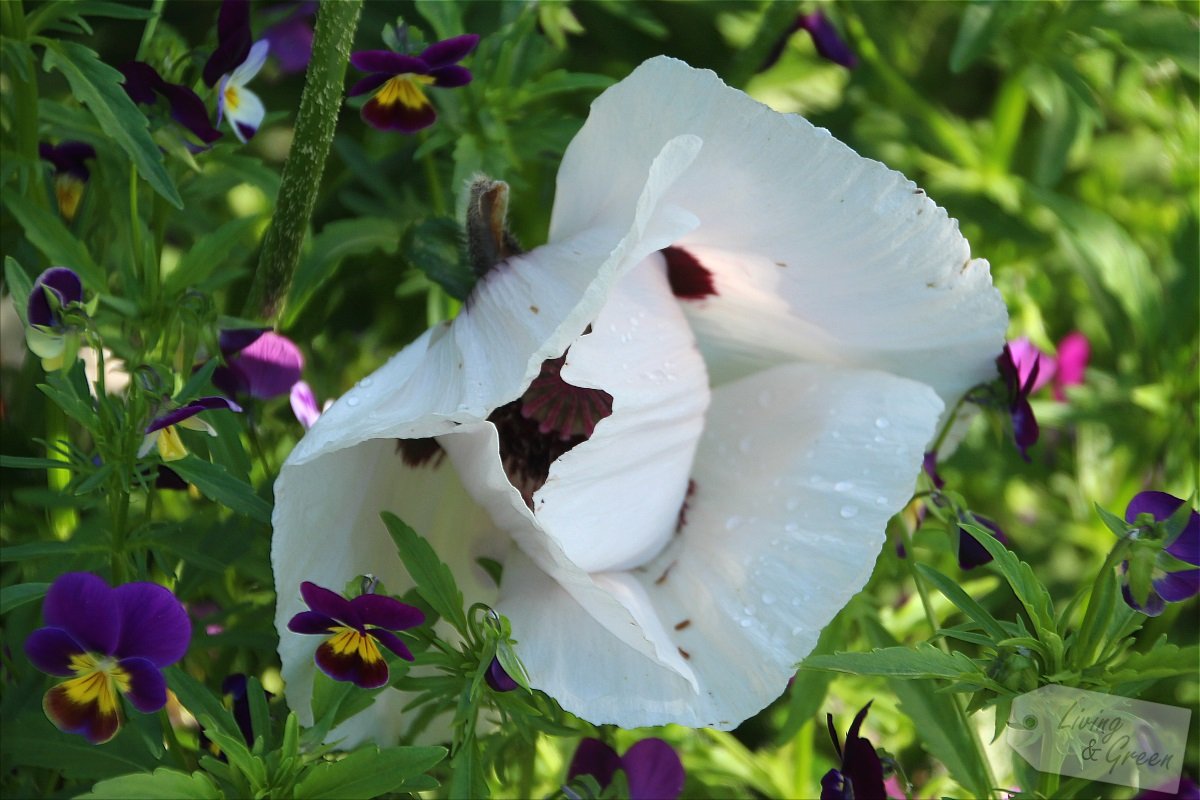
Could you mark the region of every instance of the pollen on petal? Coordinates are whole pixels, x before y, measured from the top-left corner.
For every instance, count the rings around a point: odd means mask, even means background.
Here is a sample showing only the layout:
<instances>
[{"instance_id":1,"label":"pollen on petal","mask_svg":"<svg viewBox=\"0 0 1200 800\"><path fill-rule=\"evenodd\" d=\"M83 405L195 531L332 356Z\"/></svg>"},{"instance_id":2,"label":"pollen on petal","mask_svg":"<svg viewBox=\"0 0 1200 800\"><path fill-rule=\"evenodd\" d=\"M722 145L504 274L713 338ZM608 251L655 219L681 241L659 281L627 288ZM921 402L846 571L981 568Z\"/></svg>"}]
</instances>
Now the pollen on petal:
<instances>
[{"instance_id":1,"label":"pollen on petal","mask_svg":"<svg viewBox=\"0 0 1200 800\"><path fill-rule=\"evenodd\" d=\"M713 281L712 272L701 264L693 255L678 247L671 246L660 251L666 260L668 278L672 291L678 298L688 300L700 300L708 296L717 294Z\"/></svg>"}]
</instances>

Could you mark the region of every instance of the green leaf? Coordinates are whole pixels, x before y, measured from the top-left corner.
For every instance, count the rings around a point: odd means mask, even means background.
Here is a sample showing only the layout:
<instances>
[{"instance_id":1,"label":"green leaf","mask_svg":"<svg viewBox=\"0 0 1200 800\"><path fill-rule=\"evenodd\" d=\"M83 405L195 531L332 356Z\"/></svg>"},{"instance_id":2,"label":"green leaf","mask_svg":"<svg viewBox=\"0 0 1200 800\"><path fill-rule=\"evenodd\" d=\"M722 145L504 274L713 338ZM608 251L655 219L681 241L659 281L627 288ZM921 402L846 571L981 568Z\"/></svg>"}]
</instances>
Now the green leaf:
<instances>
[{"instance_id":1,"label":"green leaf","mask_svg":"<svg viewBox=\"0 0 1200 800\"><path fill-rule=\"evenodd\" d=\"M1166 7L1142 6L1124 8L1120 5L1108 8L1099 14L1095 24L1099 27L1111 30L1124 45L1140 55L1156 58L1165 57L1175 62L1182 71L1194 78L1200 76L1200 40L1197 36L1195 18L1184 10Z\"/></svg>"},{"instance_id":2,"label":"green leaf","mask_svg":"<svg viewBox=\"0 0 1200 800\"><path fill-rule=\"evenodd\" d=\"M519 88L523 103L555 94L583 90L597 91L605 89L613 84L614 79L608 76L588 73L569 72L564 69L556 69Z\"/></svg>"},{"instance_id":3,"label":"green leaf","mask_svg":"<svg viewBox=\"0 0 1200 800\"><path fill-rule=\"evenodd\" d=\"M1111 684L1133 681L1153 680L1180 675L1195 674L1196 666L1200 661L1200 645L1191 645L1183 647L1159 641L1150 651L1130 654L1117 668L1106 675Z\"/></svg>"},{"instance_id":4,"label":"green leaf","mask_svg":"<svg viewBox=\"0 0 1200 800\"><path fill-rule=\"evenodd\" d=\"M204 714L209 720L211 729L241 739L240 729L233 717L220 700L206 687L176 665L163 670L168 685L176 695L181 705L188 709L198 720Z\"/></svg>"},{"instance_id":5,"label":"green leaf","mask_svg":"<svg viewBox=\"0 0 1200 800\"><path fill-rule=\"evenodd\" d=\"M4 614L16 608L39 599L44 596L51 584L38 582L12 585L0 588L0 614Z\"/></svg>"},{"instance_id":6,"label":"green leaf","mask_svg":"<svg viewBox=\"0 0 1200 800\"><path fill-rule=\"evenodd\" d=\"M169 466L185 480L195 485L204 495L238 513L243 514L257 521L270 524L272 506L258 496L250 485L237 479L222 466L190 455L183 459L171 462Z\"/></svg>"},{"instance_id":7,"label":"green leaf","mask_svg":"<svg viewBox=\"0 0 1200 800\"><path fill-rule=\"evenodd\" d=\"M1007 638L1007 634L994 617L972 598L951 578L924 564L917 563L916 567L923 577L935 586L960 610L976 623L996 641Z\"/></svg>"},{"instance_id":8,"label":"green leaf","mask_svg":"<svg viewBox=\"0 0 1200 800\"><path fill-rule=\"evenodd\" d=\"M77 471L78 467L72 463L50 459L27 457L0 455L0 468L29 469L60 469Z\"/></svg>"},{"instance_id":9,"label":"green leaf","mask_svg":"<svg viewBox=\"0 0 1200 800\"><path fill-rule=\"evenodd\" d=\"M49 557L61 559L84 553L91 553L102 552L109 549L103 545L75 540L70 540L63 542L36 542L23 545L6 546L0 549L0 562L15 562L34 558Z\"/></svg>"},{"instance_id":10,"label":"green leaf","mask_svg":"<svg viewBox=\"0 0 1200 800\"><path fill-rule=\"evenodd\" d=\"M41 252L50 263L70 267L78 273L85 286L95 291L101 291L107 286L103 270L92 258L86 247L67 228L57 213L36 206L27 202L10 190L0 192L3 203L17 221L29 242Z\"/></svg>"},{"instance_id":11,"label":"green leaf","mask_svg":"<svg viewBox=\"0 0 1200 800\"><path fill-rule=\"evenodd\" d=\"M95 52L74 42L58 40L46 40L43 66L45 70L57 69L68 79L73 96L89 108L101 127L128 155L142 177L175 208L182 209L183 203L164 165L160 151L147 130L148 121L122 88L123 76L119 71L101 62Z\"/></svg>"},{"instance_id":12,"label":"green leaf","mask_svg":"<svg viewBox=\"0 0 1200 800\"><path fill-rule=\"evenodd\" d=\"M296 786L294 796L298 800L338 799L348 797L375 797L395 791L408 780L422 775L445 757L447 750L442 747L394 747L381 750L373 745L368 745L335 762L320 762L312 766Z\"/></svg>"},{"instance_id":13,"label":"green leaf","mask_svg":"<svg viewBox=\"0 0 1200 800\"><path fill-rule=\"evenodd\" d=\"M440 616L448 621L464 636L468 635L466 618L463 609L463 596L457 586L451 571L438 557L428 542L392 513L385 512L380 516L397 546L398 552L420 595Z\"/></svg>"},{"instance_id":14,"label":"green leaf","mask_svg":"<svg viewBox=\"0 0 1200 800\"><path fill-rule=\"evenodd\" d=\"M405 241L404 251L411 263L432 281L442 287L451 296L460 300L466 300L477 278L467 264L460 245L460 228L452 218L439 217L424 220L412 227Z\"/></svg>"},{"instance_id":15,"label":"green leaf","mask_svg":"<svg viewBox=\"0 0 1200 800\"><path fill-rule=\"evenodd\" d=\"M805 668L829 670L853 674L905 678L932 678L963 679L983 683L986 679L976 664L964 654L957 652L947 653L926 642L922 642L914 647L890 647L863 653L841 652L831 655L820 655L810 656L801 664Z\"/></svg>"},{"instance_id":16,"label":"green leaf","mask_svg":"<svg viewBox=\"0 0 1200 800\"><path fill-rule=\"evenodd\" d=\"M216 271L234 273L235 267L247 258L255 245L246 238L262 220L257 216L249 216L230 220L206 235L200 237L185 251L177 265L163 281L163 291L167 297L173 297L204 282ZM237 275L229 273L228 280L233 280Z\"/></svg>"},{"instance_id":17,"label":"green leaf","mask_svg":"<svg viewBox=\"0 0 1200 800\"><path fill-rule=\"evenodd\" d=\"M265 693L259 680L253 676L247 677L246 696L249 707L251 720L251 729L255 739L262 738L264 749L269 751L272 746L269 710Z\"/></svg>"},{"instance_id":18,"label":"green leaf","mask_svg":"<svg viewBox=\"0 0 1200 800\"><path fill-rule=\"evenodd\" d=\"M240 731L236 734L230 734L222 730L209 714L198 714L197 719L201 724L206 734L221 750L228 760L229 764L238 770L250 784L252 791L256 793L267 785L268 781L266 765L262 759L252 753L246 745Z\"/></svg>"},{"instance_id":19,"label":"green leaf","mask_svg":"<svg viewBox=\"0 0 1200 800\"><path fill-rule=\"evenodd\" d=\"M335 221L325 226L320 233L312 238L310 249L299 265L289 295L283 324L285 328L294 323L307 303L313 298L320 287L333 276L343 260L347 257L381 251L389 255L396 253L401 234L400 224L388 219L375 217Z\"/></svg>"},{"instance_id":20,"label":"green leaf","mask_svg":"<svg viewBox=\"0 0 1200 800\"><path fill-rule=\"evenodd\" d=\"M19 318L23 326L27 324L26 315L28 299L33 287L33 282L18 262L11 256L5 256L4 267L5 283Z\"/></svg>"},{"instance_id":21,"label":"green leaf","mask_svg":"<svg viewBox=\"0 0 1200 800\"><path fill-rule=\"evenodd\" d=\"M81 800L218 800L224 796L213 781L204 772L188 773L165 768L159 768L150 774L140 773L121 776L104 780L96 784L90 792L76 796Z\"/></svg>"},{"instance_id":22,"label":"green leaf","mask_svg":"<svg viewBox=\"0 0 1200 800\"><path fill-rule=\"evenodd\" d=\"M120 732L116 738L102 746L93 745L81 736L63 733L54 727L38 707L35 712L5 721L5 735L0 736L0 746L6 771L17 765L47 768L62 777L73 779L98 780L137 771L148 771L157 766L157 761L146 751L144 743L135 735Z\"/></svg>"},{"instance_id":23,"label":"green leaf","mask_svg":"<svg viewBox=\"0 0 1200 800\"><path fill-rule=\"evenodd\" d=\"M1028 564L1020 560L987 530L972 522L962 522L961 527L966 530L993 556L994 563L1006 580L1036 626L1038 638L1050 644L1047 637L1058 639L1058 634L1050 594L1046 588L1036 577Z\"/></svg>"},{"instance_id":24,"label":"green leaf","mask_svg":"<svg viewBox=\"0 0 1200 800\"><path fill-rule=\"evenodd\" d=\"M968 5L963 12L958 32L951 51L949 66L952 73L957 74L965 70L989 49L996 37L1006 29L1015 16L1011 7L1020 4L1001 2L976 2Z\"/></svg>"}]
</instances>

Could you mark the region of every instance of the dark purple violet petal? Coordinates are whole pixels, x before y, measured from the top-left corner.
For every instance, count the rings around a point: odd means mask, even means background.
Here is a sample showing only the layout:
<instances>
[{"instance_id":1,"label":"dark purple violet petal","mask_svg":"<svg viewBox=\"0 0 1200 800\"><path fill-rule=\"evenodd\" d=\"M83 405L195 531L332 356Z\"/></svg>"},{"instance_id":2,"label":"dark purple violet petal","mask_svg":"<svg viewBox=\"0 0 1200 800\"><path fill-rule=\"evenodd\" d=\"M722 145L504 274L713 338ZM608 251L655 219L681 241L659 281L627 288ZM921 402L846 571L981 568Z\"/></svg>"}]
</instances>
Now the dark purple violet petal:
<instances>
[{"instance_id":1,"label":"dark purple violet petal","mask_svg":"<svg viewBox=\"0 0 1200 800\"><path fill-rule=\"evenodd\" d=\"M180 660L186 652L191 638L192 628L185 609L171 591L160 585L148 582L135 582L120 586L114 589L121 615L120 637L114 654L122 658L143 658L160 667L168 666Z\"/></svg>"},{"instance_id":2,"label":"dark purple violet petal","mask_svg":"<svg viewBox=\"0 0 1200 800\"><path fill-rule=\"evenodd\" d=\"M218 366L213 372L211 379L213 386L225 396L231 398L235 398L240 394L244 394L247 390L244 376L234 368L227 366Z\"/></svg>"},{"instance_id":3,"label":"dark purple violet petal","mask_svg":"<svg viewBox=\"0 0 1200 800\"><path fill-rule=\"evenodd\" d=\"M1154 591L1166 602L1180 602L1191 598L1200 593L1200 569L1193 569L1165 573L1164 577L1153 580Z\"/></svg>"},{"instance_id":4,"label":"dark purple violet petal","mask_svg":"<svg viewBox=\"0 0 1200 800\"><path fill-rule=\"evenodd\" d=\"M1122 595L1126 603L1135 610L1152 617L1157 617L1164 611L1165 604L1162 598L1152 588L1144 605L1137 602L1133 596L1128 583L1122 584Z\"/></svg>"},{"instance_id":5,"label":"dark purple violet petal","mask_svg":"<svg viewBox=\"0 0 1200 800\"><path fill-rule=\"evenodd\" d=\"M424 624L425 616L421 610L385 595L373 594L363 594L351 600L350 604L356 612L364 625L370 625L390 630L402 630Z\"/></svg>"},{"instance_id":6,"label":"dark purple violet petal","mask_svg":"<svg viewBox=\"0 0 1200 800\"><path fill-rule=\"evenodd\" d=\"M435 86L446 88L453 88L463 86L469 84L473 77L471 71L467 68L455 65L438 68L432 71L430 75L435 78Z\"/></svg>"},{"instance_id":7,"label":"dark purple violet petal","mask_svg":"<svg viewBox=\"0 0 1200 800\"><path fill-rule=\"evenodd\" d=\"M959 537L958 560L960 569L970 570L994 560L992 556L982 544L964 528L959 527ZM985 517L975 515L975 522L991 531L993 536L1003 544L1007 543L1007 538L1003 531L991 520Z\"/></svg>"},{"instance_id":8,"label":"dark purple violet petal","mask_svg":"<svg viewBox=\"0 0 1200 800\"><path fill-rule=\"evenodd\" d=\"M105 581L91 573L73 572L62 575L53 582L47 593L43 607L43 618L48 626L63 629L87 651L104 655L113 655L120 636L120 611L115 594Z\"/></svg>"},{"instance_id":9,"label":"dark purple violet petal","mask_svg":"<svg viewBox=\"0 0 1200 800\"><path fill-rule=\"evenodd\" d=\"M841 37L836 28L822 12L815 11L801 18L801 27L808 31L812 38L817 52L824 58L852 70L857 66L858 60L848 45Z\"/></svg>"},{"instance_id":10,"label":"dark purple violet petal","mask_svg":"<svg viewBox=\"0 0 1200 800\"><path fill-rule=\"evenodd\" d=\"M350 64L360 71L371 73L385 73L391 76L407 73L426 74L430 67L424 60L416 57L404 55L386 50L369 50L352 53L350 57Z\"/></svg>"},{"instance_id":11,"label":"dark purple violet petal","mask_svg":"<svg viewBox=\"0 0 1200 800\"><path fill-rule=\"evenodd\" d=\"M940 476L937 470L937 453L933 452L926 452L924 455L922 469L931 480L935 488L940 489L944 488L945 482Z\"/></svg>"},{"instance_id":12,"label":"dark purple violet petal","mask_svg":"<svg viewBox=\"0 0 1200 800\"><path fill-rule=\"evenodd\" d=\"M126 695L135 708L144 713L155 713L166 705L167 698L167 687L165 679L158 666L146 658L124 658L117 665L128 675L130 682Z\"/></svg>"},{"instance_id":13,"label":"dark purple violet petal","mask_svg":"<svg viewBox=\"0 0 1200 800\"><path fill-rule=\"evenodd\" d=\"M130 61L117 67L124 77L123 87L127 95L137 104L152 105L156 102L156 94L161 88L165 82L154 68L144 62Z\"/></svg>"},{"instance_id":14,"label":"dark purple violet petal","mask_svg":"<svg viewBox=\"0 0 1200 800\"><path fill-rule=\"evenodd\" d=\"M616 770L621 768L621 760L616 751L602 741L592 738L583 738L580 743L572 759L567 776L568 781L582 775L590 775L595 779L602 789L607 787L611 782Z\"/></svg>"},{"instance_id":15,"label":"dark purple violet petal","mask_svg":"<svg viewBox=\"0 0 1200 800\"><path fill-rule=\"evenodd\" d=\"M353 97L372 92L392 78L392 76L386 73L374 73L363 78L354 83L347 93L347 97Z\"/></svg>"},{"instance_id":16,"label":"dark purple violet petal","mask_svg":"<svg viewBox=\"0 0 1200 800\"><path fill-rule=\"evenodd\" d=\"M25 641L24 646L25 653L36 668L51 675L70 676L75 674L70 665L71 657L85 652L85 648L63 629L55 627L44 627L33 631Z\"/></svg>"},{"instance_id":17,"label":"dark purple violet petal","mask_svg":"<svg viewBox=\"0 0 1200 800\"><path fill-rule=\"evenodd\" d=\"M377 641L399 657L410 662L414 660L414 656L404 642L395 634L390 631L379 628L370 628L367 633Z\"/></svg>"},{"instance_id":18,"label":"dark purple violet petal","mask_svg":"<svg viewBox=\"0 0 1200 800\"><path fill-rule=\"evenodd\" d=\"M401 102L386 104L380 103L377 96L366 103L362 109L362 117L367 123L380 130L413 133L430 126L436 121L436 112L432 105L426 100L422 105L412 108Z\"/></svg>"},{"instance_id":19,"label":"dark purple violet petal","mask_svg":"<svg viewBox=\"0 0 1200 800\"><path fill-rule=\"evenodd\" d=\"M337 627L342 626L340 622L324 614L314 611L302 611L292 617L288 624L288 629L293 632L303 634L325 634Z\"/></svg>"},{"instance_id":20,"label":"dark purple violet petal","mask_svg":"<svg viewBox=\"0 0 1200 800\"><path fill-rule=\"evenodd\" d=\"M341 653L337 652L328 640L319 646L315 654L315 663L327 675L335 680L352 682L361 688L369 689L378 688L387 684L389 673L386 661L381 657L372 661L359 657L357 648Z\"/></svg>"},{"instance_id":21,"label":"dark purple violet petal","mask_svg":"<svg viewBox=\"0 0 1200 800\"><path fill-rule=\"evenodd\" d=\"M81 302L83 294L81 280L74 271L66 267L51 267L40 274L35 280L27 304L27 322L31 325L37 325L47 327L59 327L59 320L46 295L47 290L53 293L56 297L60 308L74 302Z\"/></svg>"},{"instance_id":22,"label":"dark purple violet petal","mask_svg":"<svg viewBox=\"0 0 1200 800\"><path fill-rule=\"evenodd\" d=\"M630 800L674 800L681 794L685 780L685 773L679 757L668 743L658 738L647 738L636 743L627 750L620 760L628 779Z\"/></svg>"},{"instance_id":23,"label":"dark purple violet petal","mask_svg":"<svg viewBox=\"0 0 1200 800\"><path fill-rule=\"evenodd\" d=\"M856 800L884 799L888 796L884 785L883 766L875 749L867 739L862 737L848 737L845 746L845 757L841 771L843 778L850 786Z\"/></svg>"},{"instance_id":24,"label":"dark purple violet petal","mask_svg":"<svg viewBox=\"0 0 1200 800\"><path fill-rule=\"evenodd\" d=\"M275 57L282 72L288 74L305 71L311 58L314 32L309 20L299 16L284 20L266 29L263 33L263 38L269 42L271 55Z\"/></svg>"},{"instance_id":25,"label":"dark purple violet petal","mask_svg":"<svg viewBox=\"0 0 1200 800\"><path fill-rule=\"evenodd\" d=\"M290 340L276 333L269 331L257 337L255 341L242 349L230 360L230 367L241 377L239 382L250 396L259 399L267 399L289 393L292 387L300 379L304 364L303 356L297 346Z\"/></svg>"},{"instance_id":26,"label":"dark purple violet petal","mask_svg":"<svg viewBox=\"0 0 1200 800\"><path fill-rule=\"evenodd\" d=\"M839 734L838 734L833 717L831 713L827 713L826 718L827 726L827 730L839 760L840 762L843 758L843 751Z\"/></svg>"},{"instance_id":27,"label":"dark purple violet petal","mask_svg":"<svg viewBox=\"0 0 1200 800\"><path fill-rule=\"evenodd\" d=\"M218 17L218 45L204 66L202 76L206 84L211 87L217 83L223 75L228 74L247 59L252 43L249 0L223 0Z\"/></svg>"},{"instance_id":28,"label":"dark purple violet petal","mask_svg":"<svg viewBox=\"0 0 1200 800\"><path fill-rule=\"evenodd\" d=\"M509 675L500 663L498 658L494 657L493 658L484 677L486 681L493 691L500 692L505 692L512 691L518 688L519 684Z\"/></svg>"},{"instance_id":29,"label":"dark purple violet petal","mask_svg":"<svg viewBox=\"0 0 1200 800\"><path fill-rule=\"evenodd\" d=\"M106 713L101 711L100 704L93 699L89 702L78 703L73 700L67 689L67 683L62 683L48 690L43 698L43 710L47 717L61 730L65 732L84 735L92 744L101 744L112 739L118 731L121 723L120 704L116 703L111 711Z\"/></svg>"},{"instance_id":30,"label":"dark purple violet petal","mask_svg":"<svg viewBox=\"0 0 1200 800\"><path fill-rule=\"evenodd\" d=\"M267 327L261 328L250 328L223 330L219 333L218 343L221 354L227 358L250 346L271 329Z\"/></svg>"},{"instance_id":31,"label":"dark purple violet petal","mask_svg":"<svg viewBox=\"0 0 1200 800\"><path fill-rule=\"evenodd\" d=\"M431 68L437 68L456 63L472 52L477 45L480 37L475 34L464 34L434 43L423 50L419 57L424 62Z\"/></svg>"},{"instance_id":32,"label":"dark purple violet petal","mask_svg":"<svg viewBox=\"0 0 1200 800\"><path fill-rule=\"evenodd\" d=\"M232 673L222 683L222 693L231 696L233 716L248 746L252 746L254 739L248 695L248 686L247 677L240 673Z\"/></svg>"},{"instance_id":33,"label":"dark purple violet petal","mask_svg":"<svg viewBox=\"0 0 1200 800\"><path fill-rule=\"evenodd\" d=\"M822 792L819 800L854 800L853 795L849 793L849 785L839 770L831 768L821 779Z\"/></svg>"},{"instance_id":34,"label":"dark purple violet petal","mask_svg":"<svg viewBox=\"0 0 1200 800\"><path fill-rule=\"evenodd\" d=\"M155 482L155 486L159 489L180 491L187 490L189 484L184 479L175 472L164 465L159 465L156 475Z\"/></svg>"},{"instance_id":35,"label":"dark purple violet petal","mask_svg":"<svg viewBox=\"0 0 1200 800\"><path fill-rule=\"evenodd\" d=\"M194 135L205 144L212 144L223 135L211 125L207 109L202 100L190 89L181 85L164 82L159 91L167 99L172 119Z\"/></svg>"},{"instance_id":36,"label":"dark purple violet petal","mask_svg":"<svg viewBox=\"0 0 1200 800\"><path fill-rule=\"evenodd\" d=\"M1027 451L1038 441L1040 430L1030 403L1025 397L1020 397L1011 410L1011 415L1015 441L1022 456L1026 461L1030 460Z\"/></svg>"},{"instance_id":37,"label":"dark purple violet petal","mask_svg":"<svg viewBox=\"0 0 1200 800\"><path fill-rule=\"evenodd\" d=\"M209 396L192 401L180 407L167 412L153 420L150 425L146 428L145 433L151 433L181 422L207 410L220 409L241 412L241 406L225 397Z\"/></svg>"},{"instance_id":38,"label":"dark purple violet petal","mask_svg":"<svg viewBox=\"0 0 1200 800\"><path fill-rule=\"evenodd\" d=\"M1125 520L1131 524L1136 522L1138 516L1144 513L1151 514L1156 521L1163 521L1169 518L1184 501L1165 492L1153 491L1144 491L1133 497L1127 508L1125 514Z\"/></svg>"},{"instance_id":39,"label":"dark purple violet petal","mask_svg":"<svg viewBox=\"0 0 1200 800\"><path fill-rule=\"evenodd\" d=\"M39 144L39 154L41 158L50 162L54 167L57 174L67 174L77 178L82 181L88 181L90 173L85 163L87 159L96 159L96 152L93 146L84 142L67 140L54 147L44 142Z\"/></svg>"},{"instance_id":40,"label":"dark purple violet petal","mask_svg":"<svg viewBox=\"0 0 1200 800\"><path fill-rule=\"evenodd\" d=\"M302 597L311 610L329 617L355 629L362 630L363 625L358 613L347 599L341 595L311 582L304 581L300 588Z\"/></svg>"}]
</instances>

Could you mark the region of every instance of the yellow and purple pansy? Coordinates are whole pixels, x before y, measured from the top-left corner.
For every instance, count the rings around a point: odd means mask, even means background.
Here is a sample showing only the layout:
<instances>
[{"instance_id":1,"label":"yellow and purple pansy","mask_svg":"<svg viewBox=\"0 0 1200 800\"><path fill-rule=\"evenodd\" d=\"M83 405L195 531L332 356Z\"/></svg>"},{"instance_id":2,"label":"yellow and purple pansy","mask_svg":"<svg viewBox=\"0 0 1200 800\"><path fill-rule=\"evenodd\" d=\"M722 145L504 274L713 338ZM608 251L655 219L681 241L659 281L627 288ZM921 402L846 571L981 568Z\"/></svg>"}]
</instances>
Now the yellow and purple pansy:
<instances>
[{"instance_id":1,"label":"yellow and purple pansy","mask_svg":"<svg viewBox=\"0 0 1200 800\"><path fill-rule=\"evenodd\" d=\"M293 616L287 625L290 631L302 634L331 635L316 648L315 663L326 675L335 680L350 682L364 689L378 688L387 684L389 677L388 665L379 648L380 643L401 658L412 662L413 656L410 650L394 632L418 626L426 620L423 612L386 595L366 593L349 600L330 590L306 581L301 584L300 593L309 609Z\"/></svg>"},{"instance_id":2,"label":"yellow and purple pansy","mask_svg":"<svg viewBox=\"0 0 1200 800\"><path fill-rule=\"evenodd\" d=\"M350 62L355 68L369 74L351 87L348 97L374 92L374 96L362 107L362 117L367 123L380 130L413 133L432 125L436 119L436 112L423 90L427 85L453 89L471 83L472 75L468 69L457 64L474 50L479 40L479 35L465 34L434 43L415 56L384 50L359 51L351 54Z\"/></svg>"},{"instance_id":3,"label":"yellow and purple pansy","mask_svg":"<svg viewBox=\"0 0 1200 800\"><path fill-rule=\"evenodd\" d=\"M79 141L64 141L59 144L39 143L39 155L42 160L48 161L54 166L55 194L60 214L69 222L74 220L83 195L84 187L90 176L90 172L85 162L96 158L96 152L92 145Z\"/></svg>"},{"instance_id":4,"label":"yellow and purple pansy","mask_svg":"<svg viewBox=\"0 0 1200 800\"><path fill-rule=\"evenodd\" d=\"M179 460L187 455L187 451L177 431L176 426L203 431L214 438L217 434L211 425L196 416L207 410L228 410L241 413L241 406L225 397L209 396L200 398L159 415L147 426L142 444L138 452L138 458L146 456L152 449L157 448L161 458L165 461Z\"/></svg>"},{"instance_id":5,"label":"yellow and purple pansy","mask_svg":"<svg viewBox=\"0 0 1200 800\"><path fill-rule=\"evenodd\" d=\"M49 588L42 611L46 626L35 630L25 641L25 651L31 662L42 672L70 678L50 689L43 698L43 709L50 720L63 731L83 735L95 745L112 739L119 729L123 718L119 695L125 695L136 709L146 714L160 710L167 701L167 686L161 670L182 658L190 643L191 625L184 608L169 590L155 583L135 582L112 588L102 579L90 573L74 572L59 576Z\"/></svg>"}]
</instances>

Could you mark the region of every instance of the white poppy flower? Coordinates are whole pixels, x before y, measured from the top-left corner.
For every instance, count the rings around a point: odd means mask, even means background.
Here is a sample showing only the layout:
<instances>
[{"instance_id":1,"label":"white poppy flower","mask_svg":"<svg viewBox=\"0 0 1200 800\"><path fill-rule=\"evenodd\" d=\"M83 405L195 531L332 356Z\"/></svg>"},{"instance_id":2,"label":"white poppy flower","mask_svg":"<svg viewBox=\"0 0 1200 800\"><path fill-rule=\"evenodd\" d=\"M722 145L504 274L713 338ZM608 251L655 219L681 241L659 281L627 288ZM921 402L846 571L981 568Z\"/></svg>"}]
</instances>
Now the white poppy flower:
<instances>
[{"instance_id":1,"label":"white poppy flower","mask_svg":"<svg viewBox=\"0 0 1200 800\"><path fill-rule=\"evenodd\" d=\"M285 629L302 606L300 581L336 586L369 571L395 592L409 584L378 513L392 510L428 539L454 571L469 600L487 602L509 617L531 683L588 721L631 727L669 723L730 729L777 697L830 618L865 584L883 542L886 520L905 505L943 408L994 372L1007 318L984 261L972 259L956 223L903 176L857 154L799 117L779 115L705 72L660 56L599 96L560 168L548 244L502 262L481 278L457 319L428 331L324 413L286 461L276 486L273 550L283 671L289 704L309 722L313 644ZM348 740L393 740L406 725L399 694L391 690L338 731ZM505 563L498 589L474 561L484 555Z\"/></svg>"},{"instance_id":2,"label":"white poppy flower","mask_svg":"<svg viewBox=\"0 0 1200 800\"><path fill-rule=\"evenodd\" d=\"M230 73L222 76L219 84L218 101L218 126L223 117L228 117L230 125L238 139L244 143L255 135L265 116L265 108L260 98L246 87L257 74L265 63L269 50L270 44L266 39L253 43L245 60Z\"/></svg>"}]
</instances>

